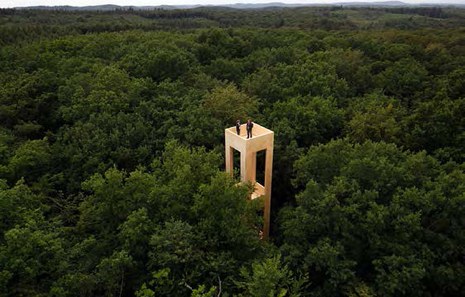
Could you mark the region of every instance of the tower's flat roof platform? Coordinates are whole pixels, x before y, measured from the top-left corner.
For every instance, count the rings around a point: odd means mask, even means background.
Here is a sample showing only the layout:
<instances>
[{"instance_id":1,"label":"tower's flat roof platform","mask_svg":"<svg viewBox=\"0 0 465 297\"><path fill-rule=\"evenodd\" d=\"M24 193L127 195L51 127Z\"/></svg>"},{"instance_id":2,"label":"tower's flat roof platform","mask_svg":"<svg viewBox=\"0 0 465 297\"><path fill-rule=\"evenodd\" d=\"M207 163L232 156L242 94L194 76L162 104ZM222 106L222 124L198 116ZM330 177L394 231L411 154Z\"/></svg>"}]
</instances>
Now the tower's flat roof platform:
<instances>
[{"instance_id":1,"label":"tower's flat roof platform","mask_svg":"<svg viewBox=\"0 0 465 297\"><path fill-rule=\"evenodd\" d=\"M258 137L273 134L273 131L270 130L256 123L254 123L252 130L252 139ZM225 129L226 131L231 133L238 137L245 139L245 140L251 140L250 138L248 139L247 138L246 124L245 123L241 125L240 130L240 135L237 135L235 126Z\"/></svg>"}]
</instances>

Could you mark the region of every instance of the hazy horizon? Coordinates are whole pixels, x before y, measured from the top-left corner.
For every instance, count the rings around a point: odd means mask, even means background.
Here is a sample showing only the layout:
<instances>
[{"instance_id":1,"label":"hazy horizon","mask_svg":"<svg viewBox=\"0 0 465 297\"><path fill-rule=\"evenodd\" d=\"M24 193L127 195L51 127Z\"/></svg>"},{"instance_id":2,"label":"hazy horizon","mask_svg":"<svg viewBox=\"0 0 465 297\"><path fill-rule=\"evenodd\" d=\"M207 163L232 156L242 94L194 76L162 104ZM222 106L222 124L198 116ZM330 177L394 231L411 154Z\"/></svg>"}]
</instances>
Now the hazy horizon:
<instances>
[{"instance_id":1,"label":"hazy horizon","mask_svg":"<svg viewBox=\"0 0 465 297\"><path fill-rule=\"evenodd\" d=\"M218 1L206 0L2 0L0 3L0 8L26 7L29 6L60 6L64 5L75 6L89 6L111 4L123 6L148 6L171 5L220 5L242 3L240 4L249 3L258 4L262 3L279 2L289 4L324 4L348 2L383 2L383 0L314 0L308 1L284 0L280 1L268 0L222 0ZM409 4L423 4L434 3L438 4L442 3L447 4L465 4L465 0L449 0L445 1L423 0L399 0Z\"/></svg>"}]
</instances>

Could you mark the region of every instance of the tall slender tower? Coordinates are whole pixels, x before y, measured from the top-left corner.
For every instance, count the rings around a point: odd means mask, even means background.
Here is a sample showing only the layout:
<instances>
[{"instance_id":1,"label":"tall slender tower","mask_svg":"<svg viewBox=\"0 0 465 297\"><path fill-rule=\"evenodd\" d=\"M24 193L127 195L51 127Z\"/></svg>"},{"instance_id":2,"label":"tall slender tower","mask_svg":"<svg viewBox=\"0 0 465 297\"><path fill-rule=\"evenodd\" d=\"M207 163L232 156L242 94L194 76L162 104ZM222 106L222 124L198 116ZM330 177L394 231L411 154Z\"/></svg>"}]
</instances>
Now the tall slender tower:
<instances>
[{"instance_id":1,"label":"tall slender tower","mask_svg":"<svg viewBox=\"0 0 465 297\"><path fill-rule=\"evenodd\" d=\"M251 200L263 196L264 196L264 225L263 236L265 239L269 237L270 223L271 191L272 179L273 154L274 136L274 132L255 123L252 130L253 133L252 138L246 139L246 124L241 125L240 135L237 134L235 127L225 129L225 144L226 172L233 174L234 160L234 149L240 152L240 174L242 182L251 182L254 186L254 191L251 196ZM264 186L256 181L257 152L264 150L266 155L265 159Z\"/></svg>"}]
</instances>

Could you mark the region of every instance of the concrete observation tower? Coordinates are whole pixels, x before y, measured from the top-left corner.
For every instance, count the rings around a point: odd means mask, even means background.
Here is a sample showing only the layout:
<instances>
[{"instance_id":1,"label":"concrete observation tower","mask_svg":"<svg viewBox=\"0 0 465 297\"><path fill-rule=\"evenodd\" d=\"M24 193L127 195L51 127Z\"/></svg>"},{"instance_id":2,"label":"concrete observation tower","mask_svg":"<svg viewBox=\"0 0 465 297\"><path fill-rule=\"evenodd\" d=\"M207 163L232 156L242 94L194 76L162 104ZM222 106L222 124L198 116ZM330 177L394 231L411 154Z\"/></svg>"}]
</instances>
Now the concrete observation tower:
<instances>
[{"instance_id":1,"label":"concrete observation tower","mask_svg":"<svg viewBox=\"0 0 465 297\"><path fill-rule=\"evenodd\" d=\"M235 127L225 129L225 145L226 171L232 175L234 170L234 149L240 152L240 176L242 182L251 182L254 186L254 191L251 196L251 199L255 199L264 195L264 225L263 236L265 239L269 237L270 221L271 193L273 157L274 132L259 125L254 122L252 138L246 139L246 124L241 124L240 135L237 135ZM257 163L257 152L265 150L264 186L256 181Z\"/></svg>"}]
</instances>

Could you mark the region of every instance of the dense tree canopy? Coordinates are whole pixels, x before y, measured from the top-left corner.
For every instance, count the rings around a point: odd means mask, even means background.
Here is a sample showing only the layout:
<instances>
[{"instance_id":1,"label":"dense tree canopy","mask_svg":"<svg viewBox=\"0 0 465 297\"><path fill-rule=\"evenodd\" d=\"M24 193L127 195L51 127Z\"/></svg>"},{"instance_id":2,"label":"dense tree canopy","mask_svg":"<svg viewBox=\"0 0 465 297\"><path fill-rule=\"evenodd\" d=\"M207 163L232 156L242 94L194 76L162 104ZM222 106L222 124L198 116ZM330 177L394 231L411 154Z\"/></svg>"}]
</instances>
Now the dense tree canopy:
<instances>
[{"instance_id":1,"label":"dense tree canopy","mask_svg":"<svg viewBox=\"0 0 465 297\"><path fill-rule=\"evenodd\" d=\"M335 6L286 9L242 10L228 9L84 11L0 10L0 296L267 296L465 296L465 54L464 9L428 7L390 8L351 8ZM272 198L272 235L269 241L260 240L262 200L248 200L251 189L223 173L223 129L250 118L275 132L274 176Z\"/></svg>"}]
</instances>

